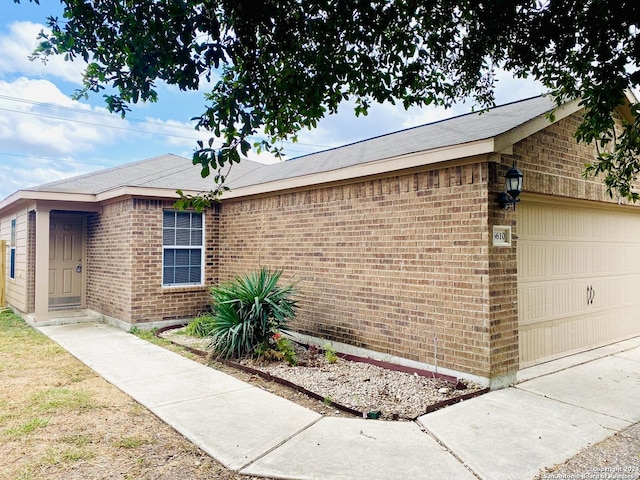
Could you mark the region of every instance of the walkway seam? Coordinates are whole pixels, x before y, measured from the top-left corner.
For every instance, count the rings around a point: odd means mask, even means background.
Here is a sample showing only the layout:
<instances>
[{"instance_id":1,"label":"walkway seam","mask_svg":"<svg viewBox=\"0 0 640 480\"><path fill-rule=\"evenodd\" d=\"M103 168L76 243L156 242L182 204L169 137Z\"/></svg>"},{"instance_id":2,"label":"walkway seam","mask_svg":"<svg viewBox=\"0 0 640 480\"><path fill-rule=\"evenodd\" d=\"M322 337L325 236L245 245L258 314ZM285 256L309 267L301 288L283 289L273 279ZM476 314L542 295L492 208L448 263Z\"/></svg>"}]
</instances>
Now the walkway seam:
<instances>
[{"instance_id":1,"label":"walkway seam","mask_svg":"<svg viewBox=\"0 0 640 480\"><path fill-rule=\"evenodd\" d=\"M467 470L473 475L480 480L485 480L481 476L466 463L451 449L439 438L435 434L429 430L427 426L422 424L416 420L414 421L423 433L432 438L443 449L452 456Z\"/></svg>"},{"instance_id":2,"label":"walkway seam","mask_svg":"<svg viewBox=\"0 0 640 480\"><path fill-rule=\"evenodd\" d=\"M520 388L517 385L512 387L522 392L533 395L576 408L580 409L600 415L622 421L629 424L625 428L637 422L639 420L630 420L623 418L618 417L607 413L595 410L582 406L571 403L536 392ZM621 431L622 430L617 430L601 425L599 425L603 428L616 431Z\"/></svg>"},{"instance_id":3,"label":"walkway seam","mask_svg":"<svg viewBox=\"0 0 640 480\"><path fill-rule=\"evenodd\" d=\"M294 433L255 458L247 463L236 470L239 473L253 464L279 448L284 445L291 440L318 423L325 418L325 416L322 416L310 423L303 428Z\"/></svg>"}]
</instances>

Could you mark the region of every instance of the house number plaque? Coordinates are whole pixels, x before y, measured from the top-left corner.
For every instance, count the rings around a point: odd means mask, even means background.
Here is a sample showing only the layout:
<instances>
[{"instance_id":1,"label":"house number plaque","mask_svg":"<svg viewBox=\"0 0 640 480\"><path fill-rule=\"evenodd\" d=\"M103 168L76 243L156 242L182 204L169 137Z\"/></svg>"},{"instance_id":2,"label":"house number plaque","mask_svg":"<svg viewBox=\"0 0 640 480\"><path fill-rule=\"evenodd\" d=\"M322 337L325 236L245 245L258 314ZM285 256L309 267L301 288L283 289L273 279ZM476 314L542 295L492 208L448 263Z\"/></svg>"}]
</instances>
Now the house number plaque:
<instances>
[{"instance_id":1,"label":"house number plaque","mask_svg":"<svg viewBox=\"0 0 640 480\"><path fill-rule=\"evenodd\" d=\"M510 247L512 242L511 227L509 226L493 226L493 246L502 247Z\"/></svg>"}]
</instances>

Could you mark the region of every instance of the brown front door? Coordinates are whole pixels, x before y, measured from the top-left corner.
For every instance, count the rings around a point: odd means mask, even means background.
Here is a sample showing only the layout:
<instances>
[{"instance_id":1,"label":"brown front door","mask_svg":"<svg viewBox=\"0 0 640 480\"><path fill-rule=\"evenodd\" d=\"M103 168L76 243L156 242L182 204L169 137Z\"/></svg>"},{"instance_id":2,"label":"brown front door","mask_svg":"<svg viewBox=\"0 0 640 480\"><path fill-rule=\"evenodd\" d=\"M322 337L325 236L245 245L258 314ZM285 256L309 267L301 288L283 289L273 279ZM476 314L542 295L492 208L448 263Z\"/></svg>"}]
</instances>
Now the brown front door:
<instances>
[{"instance_id":1,"label":"brown front door","mask_svg":"<svg viewBox=\"0 0 640 480\"><path fill-rule=\"evenodd\" d=\"M83 217L75 215L56 215L52 213L50 219L50 244L49 267L49 307L68 306L77 306L81 304L83 277Z\"/></svg>"}]
</instances>

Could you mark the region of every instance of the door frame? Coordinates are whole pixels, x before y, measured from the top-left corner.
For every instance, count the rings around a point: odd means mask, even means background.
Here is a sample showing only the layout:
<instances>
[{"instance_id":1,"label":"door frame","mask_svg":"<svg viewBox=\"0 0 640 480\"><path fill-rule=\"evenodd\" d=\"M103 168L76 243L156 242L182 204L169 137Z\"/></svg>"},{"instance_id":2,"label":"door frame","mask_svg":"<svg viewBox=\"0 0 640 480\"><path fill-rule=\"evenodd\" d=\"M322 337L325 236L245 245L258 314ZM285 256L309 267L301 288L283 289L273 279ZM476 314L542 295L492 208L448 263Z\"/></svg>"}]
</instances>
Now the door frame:
<instances>
[{"instance_id":1,"label":"door frame","mask_svg":"<svg viewBox=\"0 0 640 480\"><path fill-rule=\"evenodd\" d=\"M80 221L81 262L82 268L80 283L80 301L78 304L62 305L58 306L54 305L49 305L49 310L69 309L80 308L86 308L86 265L87 243L87 215L80 212L68 212L51 210L50 214L49 225L56 219L72 218ZM50 250L53 246L49 243L49 250L48 255L50 254Z\"/></svg>"}]
</instances>

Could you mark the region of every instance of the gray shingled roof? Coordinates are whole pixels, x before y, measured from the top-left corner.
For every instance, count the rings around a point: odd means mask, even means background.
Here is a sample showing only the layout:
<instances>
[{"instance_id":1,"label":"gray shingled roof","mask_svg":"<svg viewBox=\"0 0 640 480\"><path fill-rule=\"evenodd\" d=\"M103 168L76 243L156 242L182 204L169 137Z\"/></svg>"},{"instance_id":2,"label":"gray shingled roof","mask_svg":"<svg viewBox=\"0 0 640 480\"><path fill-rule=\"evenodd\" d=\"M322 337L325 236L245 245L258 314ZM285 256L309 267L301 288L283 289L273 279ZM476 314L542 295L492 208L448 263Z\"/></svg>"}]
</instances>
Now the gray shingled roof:
<instances>
[{"instance_id":1,"label":"gray shingled roof","mask_svg":"<svg viewBox=\"0 0 640 480\"><path fill-rule=\"evenodd\" d=\"M231 186L236 188L313 174L424 151L492 138L509 131L552 110L556 105L549 96L538 96L532 98L496 107L483 113L471 113L365 140L355 143L308 155L254 170L236 181Z\"/></svg>"},{"instance_id":2,"label":"gray shingled roof","mask_svg":"<svg viewBox=\"0 0 640 480\"><path fill-rule=\"evenodd\" d=\"M491 138L507 132L553 109L555 105L549 97L540 96L497 107L481 114L471 113L429 124L404 130L278 163L266 165L247 160L233 166L226 183L232 188L262 184L274 181L324 172L413 153L462 144ZM121 187L142 187L176 189L195 191L210 191L213 182L211 178L201 178L199 166L193 166L189 160L175 155L165 155L38 186L28 190L97 194Z\"/></svg>"},{"instance_id":3,"label":"gray shingled roof","mask_svg":"<svg viewBox=\"0 0 640 480\"><path fill-rule=\"evenodd\" d=\"M122 187L137 187L164 188L174 190L181 189L187 191L208 191L212 189L213 179L209 177L203 179L200 174L200 166L194 166L189 159L171 154L131 163L37 186L28 190L55 192L65 192L97 194ZM229 177L230 182L234 181L250 172L263 166L262 164L247 160L243 160L240 164L235 164Z\"/></svg>"}]
</instances>

